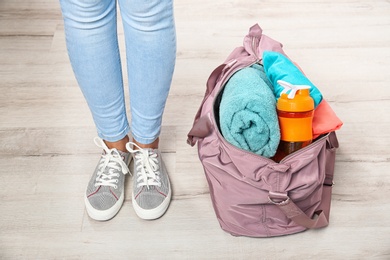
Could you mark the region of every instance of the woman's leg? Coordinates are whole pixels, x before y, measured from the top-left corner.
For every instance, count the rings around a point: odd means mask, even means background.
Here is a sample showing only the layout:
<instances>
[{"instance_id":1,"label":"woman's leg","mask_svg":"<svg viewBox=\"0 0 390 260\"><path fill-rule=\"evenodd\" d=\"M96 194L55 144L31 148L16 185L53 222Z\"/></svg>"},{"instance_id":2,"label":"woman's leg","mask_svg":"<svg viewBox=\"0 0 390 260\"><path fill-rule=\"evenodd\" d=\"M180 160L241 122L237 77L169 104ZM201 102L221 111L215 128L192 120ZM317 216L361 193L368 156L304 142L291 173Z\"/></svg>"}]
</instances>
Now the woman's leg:
<instances>
[{"instance_id":1,"label":"woman's leg","mask_svg":"<svg viewBox=\"0 0 390 260\"><path fill-rule=\"evenodd\" d=\"M98 132L99 137L109 142L115 142L127 137L129 131L129 127L126 114L120 58L117 36L117 23L116 0L60 0L63 15L68 52L75 76L89 106Z\"/></svg>"},{"instance_id":2,"label":"woman's leg","mask_svg":"<svg viewBox=\"0 0 390 260\"><path fill-rule=\"evenodd\" d=\"M128 167L131 154L119 151L126 151L125 146L129 129L128 122L126 118L122 76L120 59L117 36L117 23L116 0L60 0L63 15L68 52L75 76L89 106L100 138L95 139L95 144L104 150L99 162L88 184L85 195L85 203L87 211L90 217L97 220L107 220L115 216L122 206L124 199L124 175L129 172Z\"/></svg>"},{"instance_id":3,"label":"woman's leg","mask_svg":"<svg viewBox=\"0 0 390 260\"><path fill-rule=\"evenodd\" d=\"M151 144L154 146L158 145L158 139L161 129L162 118L172 79L176 57L176 36L173 12L173 0L119 0L124 28L126 44L127 66L128 70L130 98L132 120L131 127L132 135L136 143L143 145Z\"/></svg>"},{"instance_id":4,"label":"woman's leg","mask_svg":"<svg viewBox=\"0 0 390 260\"><path fill-rule=\"evenodd\" d=\"M160 133L163 113L172 79L176 55L176 38L173 13L173 0L119 0L125 35L130 94L130 100L132 116L132 133L134 142L127 145L128 150L133 154L134 161L133 176L132 204L138 216L144 219L155 219L161 217L166 211L170 203L172 193L169 178L159 150L150 148L158 148L158 137Z\"/></svg>"}]
</instances>

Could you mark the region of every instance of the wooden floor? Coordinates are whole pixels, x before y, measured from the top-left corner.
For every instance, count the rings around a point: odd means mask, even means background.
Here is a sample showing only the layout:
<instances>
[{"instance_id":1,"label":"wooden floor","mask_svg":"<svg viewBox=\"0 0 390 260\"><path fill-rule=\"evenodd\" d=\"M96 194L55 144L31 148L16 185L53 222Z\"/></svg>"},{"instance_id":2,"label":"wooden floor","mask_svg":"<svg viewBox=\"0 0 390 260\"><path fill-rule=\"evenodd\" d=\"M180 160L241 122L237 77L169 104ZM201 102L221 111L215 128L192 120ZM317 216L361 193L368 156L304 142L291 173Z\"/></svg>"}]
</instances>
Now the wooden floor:
<instances>
[{"instance_id":1,"label":"wooden floor","mask_svg":"<svg viewBox=\"0 0 390 260\"><path fill-rule=\"evenodd\" d=\"M277 1L273 0L216 0L177 0L175 4L178 42L177 64L164 118L161 148L171 177L174 195L170 208L164 217L156 221L144 221L136 217L131 205L129 178L125 203L118 215L110 221L101 223L91 220L85 212L83 198L85 187L97 162L100 151L92 141L96 134L90 114L74 78L67 56L60 10L57 0L0 0L0 9L0 259L390 259L390 50L390 2L383 0L306 0ZM335 181L330 224L327 228L284 237L261 239L231 236L220 229L211 204L208 188L196 149L186 145L186 136L205 90L205 83L211 71L222 62L235 47L240 45L249 27L258 22L267 35L283 43L286 53L301 65L309 77L319 88L344 123L338 134L340 145L337 156ZM120 28L120 40L123 48L123 32Z\"/></svg>"}]
</instances>

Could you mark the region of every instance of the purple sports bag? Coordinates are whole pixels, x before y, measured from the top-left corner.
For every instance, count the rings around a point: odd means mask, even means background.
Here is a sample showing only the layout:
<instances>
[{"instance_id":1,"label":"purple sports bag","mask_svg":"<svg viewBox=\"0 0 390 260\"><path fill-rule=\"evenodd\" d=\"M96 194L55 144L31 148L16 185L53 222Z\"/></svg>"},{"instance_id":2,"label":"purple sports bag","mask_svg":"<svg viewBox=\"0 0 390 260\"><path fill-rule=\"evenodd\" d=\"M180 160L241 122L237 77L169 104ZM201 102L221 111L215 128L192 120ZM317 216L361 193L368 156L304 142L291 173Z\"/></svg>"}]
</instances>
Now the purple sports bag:
<instances>
[{"instance_id":1,"label":"purple sports bag","mask_svg":"<svg viewBox=\"0 0 390 260\"><path fill-rule=\"evenodd\" d=\"M266 158L236 147L227 142L221 134L217 124L215 111L219 104L221 91L228 80L235 72L256 63L261 63L262 52L267 50L283 52L281 44L263 34L261 29L257 24L250 28L249 34L245 37L243 46L235 49L223 64L216 68L211 74L208 80L204 99L195 117L194 124L188 135L188 142L192 147L198 142L198 153L205 172L215 213L222 229L235 236L266 237L278 236L296 233L312 228L320 228L328 225L335 158L335 152L338 147L337 135L332 132L318 138L310 145L290 155L278 163Z\"/></svg>"}]
</instances>

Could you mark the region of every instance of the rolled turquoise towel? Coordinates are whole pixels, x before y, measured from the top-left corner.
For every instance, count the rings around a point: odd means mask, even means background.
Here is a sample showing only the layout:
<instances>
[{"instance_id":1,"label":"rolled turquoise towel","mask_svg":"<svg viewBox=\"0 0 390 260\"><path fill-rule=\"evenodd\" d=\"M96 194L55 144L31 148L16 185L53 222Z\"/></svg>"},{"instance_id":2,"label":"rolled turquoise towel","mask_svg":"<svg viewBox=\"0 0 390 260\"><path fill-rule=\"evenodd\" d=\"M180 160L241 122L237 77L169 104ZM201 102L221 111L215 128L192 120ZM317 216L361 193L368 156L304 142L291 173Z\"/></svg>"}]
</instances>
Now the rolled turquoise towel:
<instances>
[{"instance_id":1,"label":"rolled turquoise towel","mask_svg":"<svg viewBox=\"0 0 390 260\"><path fill-rule=\"evenodd\" d=\"M273 156L276 152L280 139L280 132L276 110L276 101L271 84L268 80L262 66L256 64L250 67L245 68L235 73L230 79L225 86L223 94L221 99L219 111L220 117L220 125L221 131L225 139L230 143L238 147L268 158Z\"/></svg>"},{"instance_id":2,"label":"rolled turquoise towel","mask_svg":"<svg viewBox=\"0 0 390 260\"><path fill-rule=\"evenodd\" d=\"M278 99L281 93L285 88L277 83L278 80L282 80L289 83L293 85L306 85L310 86L310 96L313 98L316 108L322 100L322 94L316 87L301 71L298 67L294 65L292 61L282 54L277 52L265 51L263 54L263 59L264 69L266 74L270 81L273 85L276 98Z\"/></svg>"}]
</instances>

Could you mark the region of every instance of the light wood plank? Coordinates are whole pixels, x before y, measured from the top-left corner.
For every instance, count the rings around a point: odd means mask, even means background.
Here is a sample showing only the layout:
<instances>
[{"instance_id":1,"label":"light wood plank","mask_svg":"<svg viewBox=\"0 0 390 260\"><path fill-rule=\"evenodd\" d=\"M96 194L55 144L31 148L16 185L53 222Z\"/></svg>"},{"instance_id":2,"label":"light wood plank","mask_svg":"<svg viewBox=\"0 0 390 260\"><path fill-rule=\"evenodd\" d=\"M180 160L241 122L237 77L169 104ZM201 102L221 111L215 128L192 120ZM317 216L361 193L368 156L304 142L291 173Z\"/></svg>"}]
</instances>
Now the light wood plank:
<instances>
[{"instance_id":1,"label":"light wood plank","mask_svg":"<svg viewBox=\"0 0 390 260\"><path fill-rule=\"evenodd\" d=\"M173 199L166 215L155 221L144 221L135 216L131 203L131 178L127 175L125 203L117 216L109 222L97 222L90 219L85 212L83 198L87 183L97 162L100 151L91 141L96 134L90 113L75 80L66 51L64 29L58 0L1 0L0 5L0 182L0 259L273 259L390 259L390 181L389 174L390 82L388 71L390 64L390 3L384 0L366 1L361 0L223 1L175 1L175 9L178 45L176 69L163 120L161 148L172 181ZM241 45L249 27L258 22L267 35L283 43L286 53L301 66L309 77L320 89L344 124L338 133L340 148L337 153L330 226L326 228L278 238L260 239L233 236L221 230L214 212L202 166L198 160L197 149L186 144L186 137L204 94L206 81L212 70L224 61L231 51ZM118 32L123 64L126 97L128 98L123 29L120 18Z\"/></svg>"}]
</instances>

